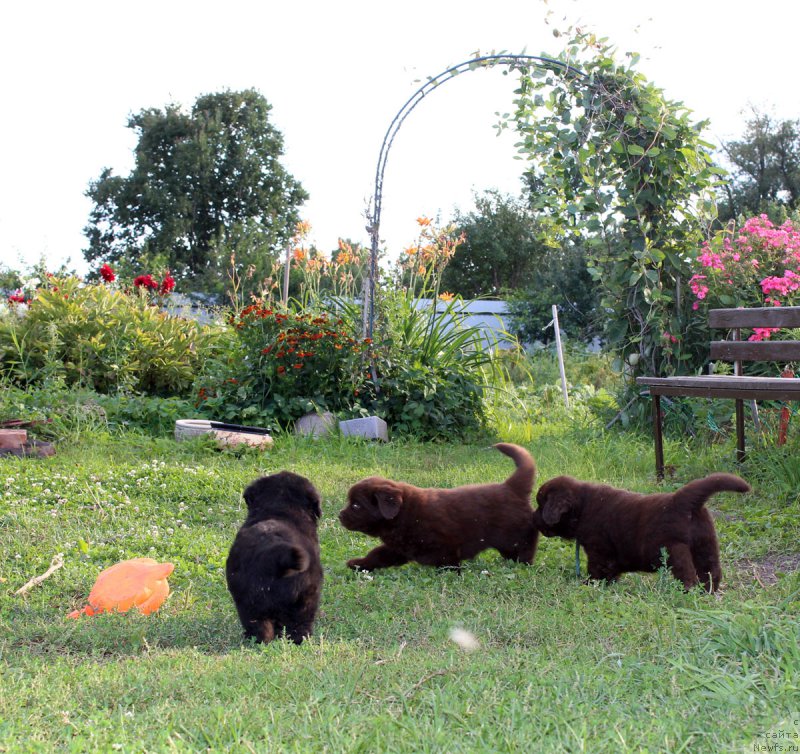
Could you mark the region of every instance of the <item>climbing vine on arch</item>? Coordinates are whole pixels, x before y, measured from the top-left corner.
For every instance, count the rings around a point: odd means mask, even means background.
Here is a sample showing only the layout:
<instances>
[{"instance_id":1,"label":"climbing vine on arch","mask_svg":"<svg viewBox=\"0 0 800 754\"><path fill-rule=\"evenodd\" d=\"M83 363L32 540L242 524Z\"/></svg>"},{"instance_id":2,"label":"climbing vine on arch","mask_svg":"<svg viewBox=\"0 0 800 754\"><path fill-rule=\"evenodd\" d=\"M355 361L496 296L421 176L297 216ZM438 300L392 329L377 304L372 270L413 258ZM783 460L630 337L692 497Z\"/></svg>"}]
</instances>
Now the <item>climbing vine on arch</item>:
<instances>
[{"instance_id":1,"label":"climbing vine on arch","mask_svg":"<svg viewBox=\"0 0 800 754\"><path fill-rule=\"evenodd\" d=\"M689 109L667 97L634 68L638 57L630 54L620 63L611 44L579 29L570 29L564 50L556 59L582 71L584 76L563 76L560 70L545 65L521 71L515 111L502 126L514 126L520 135L519 152L530 161L529 183L534 204L586 239L591 247L590 271L602 284L607 340L640 371L665 373L682 372L697 362L701 336L696 332L686 283L691 276L690 262L702 242L711 208L711 190L722 172L712 164L711 146L701 138L706 122L692 123Z\"/></svg>"}]
</instances>

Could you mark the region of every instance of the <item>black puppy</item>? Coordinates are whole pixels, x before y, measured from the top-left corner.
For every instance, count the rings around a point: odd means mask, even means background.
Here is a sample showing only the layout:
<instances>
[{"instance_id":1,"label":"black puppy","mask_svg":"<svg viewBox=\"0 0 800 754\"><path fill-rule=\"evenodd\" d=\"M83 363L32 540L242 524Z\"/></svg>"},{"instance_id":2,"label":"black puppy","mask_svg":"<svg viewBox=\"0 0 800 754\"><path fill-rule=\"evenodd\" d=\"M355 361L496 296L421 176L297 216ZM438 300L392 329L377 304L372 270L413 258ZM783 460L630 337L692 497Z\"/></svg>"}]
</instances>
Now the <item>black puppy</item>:
<instances>
[{"instance_id":1,"label":"black puppy","mask_svg":"<svg viewBox=\"0 0 800 754\"><path fill-rule=\"evenodd\" d=\"M255 480L245 490L243 495L248 508L248 514L233 543L226 562L227 585L235 603L246 636L267 644L285 630L288 637L297 644L311 634L319 602L323 578L317 532L317 522L321 515L320 496L308 479L287 470Z\"/></svg>"}]
</instances>

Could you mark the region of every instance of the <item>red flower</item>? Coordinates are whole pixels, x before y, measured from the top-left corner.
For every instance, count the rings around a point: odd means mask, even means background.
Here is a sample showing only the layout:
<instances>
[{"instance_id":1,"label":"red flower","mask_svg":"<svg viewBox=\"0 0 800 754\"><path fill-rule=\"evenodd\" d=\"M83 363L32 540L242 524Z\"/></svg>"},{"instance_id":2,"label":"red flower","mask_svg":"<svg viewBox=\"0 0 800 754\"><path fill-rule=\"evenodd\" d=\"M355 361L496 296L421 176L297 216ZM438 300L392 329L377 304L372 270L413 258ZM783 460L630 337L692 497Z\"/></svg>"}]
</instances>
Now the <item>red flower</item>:
<instances>
[{"instance_id":1,"label":"red flower","mask_svg":"<svg viewBox=\"0 0 800 754\"><path fill-rule=\"evenodd\" d=\"M175 286L175 281L173 277L168 272L165 276L161 283L159 291L161 295L166 295L170 293L174 290Z\"/></svg>"},{"instance_id":2,"label":"red flower","mask_svg":"<svg viewBox=\"0 0 800 754\"><path fill-rule=\"evenodd\" d=\"M117 278L112 268L106 263L101 266L99 273L102 279L106 282L112 282Z\"/></svg>"},{"instance_id":3,"label":"red flower","mask_svg":"<svg viewBox=\"0 0 800 754\"><path fill-rule=\"evenodd\" d=\"M277 371L278 374L283 374L286 370L284 366L282 365L280 366L278 366L276 371Z\"/></svg>"},{"instance_id":4,"label":"red flower","mask_svg":"<svg viewBox=\"0 0 800 754\"><path fill-rule=\"evenodd\" d=\"M20 291L18 291L8 296L8 301L11 303L20 303L25 304L25 299L24 294Z\"/></svg>"},{"instance_id":5,"label":"red flower","mask_svg":"<svg viewBox=\"0 0 800 754\"><path fill-rule=\"evenodd\" d=\"M292 366L296 369L300 369L303 368L304 364L302 363L296 363Z\"/></svg>"},{"instance_id":6,"label":"red flower","mask_svg":"<svg viewBox=\"0 0 800 754\"><path fill-rule=\"evenodd\" d=\"M153 279L152 275L147 274L145 275L141 275L136 277L133 282L133 285L138 288L142 287L153 290L157 290L159 288L159 284Z\"/></svg>"}]
</instances>

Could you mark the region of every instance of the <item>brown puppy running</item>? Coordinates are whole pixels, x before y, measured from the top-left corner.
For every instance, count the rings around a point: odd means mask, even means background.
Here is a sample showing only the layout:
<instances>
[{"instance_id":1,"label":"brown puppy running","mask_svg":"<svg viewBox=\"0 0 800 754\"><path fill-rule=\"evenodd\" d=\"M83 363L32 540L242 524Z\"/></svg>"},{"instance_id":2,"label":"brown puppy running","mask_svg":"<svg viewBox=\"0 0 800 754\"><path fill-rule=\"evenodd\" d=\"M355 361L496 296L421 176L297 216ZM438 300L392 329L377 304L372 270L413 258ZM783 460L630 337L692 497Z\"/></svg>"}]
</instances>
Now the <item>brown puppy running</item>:
<instances>
[{"instance_id":1,"label":"brown puppy running","mask_svg":"<svg viewBox=\"0 0 800 754\"><path fill-rule=\"evenodd\" d=\"M654 572L662 565L662 549L667 552L667 565L688 590L701 582L708 592L719 588L721 577L718 542L712 517L704 505L711 495L723 491L748 492L751 486L733 474L716 473L687 484L673 493L640 494L604 485L583 482L568 476L561 476L548 481L538 491L535 521L542 534L576 541L587 553L589 577L614 581L621 573L631 571Z\"/></svg>"},{"instance_id":2,"label":"brown puppy running","mask_svg":"<svg viewBox=\"0 0 800 754\"><path fill-rule=\"evenodd\" d=\"M506 558L527 563L532 563L539 535L534 524L530 496L535 478L535 464L528 451L518 445L500 443L493 446L514 460L518 468L504 483L470 485L449 489L421 488L379 477L367 478L350 487L347 506L338 516L345 528L380 538L384 542L363 557L348 560L348 567L369 570L401 565L410 561L438 567L455 567L486 549L495 548Z\"/></svg>"}]
</instances>

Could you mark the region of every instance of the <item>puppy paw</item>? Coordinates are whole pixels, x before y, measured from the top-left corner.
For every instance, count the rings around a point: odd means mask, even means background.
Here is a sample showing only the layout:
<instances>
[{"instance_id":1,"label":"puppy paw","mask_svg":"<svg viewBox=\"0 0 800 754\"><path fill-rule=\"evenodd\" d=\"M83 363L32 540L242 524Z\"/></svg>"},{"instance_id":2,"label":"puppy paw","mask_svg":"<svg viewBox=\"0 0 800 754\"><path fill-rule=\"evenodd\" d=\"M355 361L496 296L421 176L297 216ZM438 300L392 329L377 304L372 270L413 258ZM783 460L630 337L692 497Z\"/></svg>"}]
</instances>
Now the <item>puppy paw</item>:
<instances>
[{"instance_id":1,"label":"puppy paw","mask_svg":"<svg viewBox=\"0 0 800 754\"><path fill-rule=\"evenodd\" d=\"M347 566L354 570L368 570L364 566L365 559L361 558L355 558L347 561Z\"/></svg>"}]
</instances>

